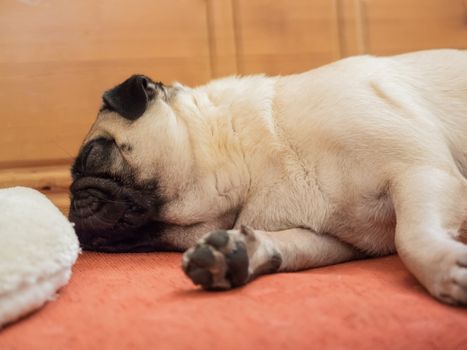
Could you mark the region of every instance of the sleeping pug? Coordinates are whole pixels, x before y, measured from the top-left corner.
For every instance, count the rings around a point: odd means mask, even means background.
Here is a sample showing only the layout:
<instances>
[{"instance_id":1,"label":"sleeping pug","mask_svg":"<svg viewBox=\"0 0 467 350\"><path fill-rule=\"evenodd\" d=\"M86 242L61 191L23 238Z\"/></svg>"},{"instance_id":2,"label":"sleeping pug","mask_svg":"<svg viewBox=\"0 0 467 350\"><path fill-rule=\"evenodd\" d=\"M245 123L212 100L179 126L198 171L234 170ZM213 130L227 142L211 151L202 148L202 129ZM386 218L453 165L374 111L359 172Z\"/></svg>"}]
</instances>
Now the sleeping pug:
<instances>
[{"instance_id":1,"label":"sleeping pug","mask_svg":"<svg viewBox=\"0 0 467 350\"><path fill-rule=\"evenodd\" d=\"M72 167L71 204L70 216L84 249L113 252L165 250L187 250L183 256L183 269L193 282L207 289L228 289L242 285L262 274L283 271L294 271L397 252L407 267L434 297L449 304L467 304L467 85L467 51L434 50L389 57L355 56L302 74L271 77L261 75L220 79L196 88L176 84L168 86L137 74L104 93L102 107Z\"/></svg>"}]
</instances>

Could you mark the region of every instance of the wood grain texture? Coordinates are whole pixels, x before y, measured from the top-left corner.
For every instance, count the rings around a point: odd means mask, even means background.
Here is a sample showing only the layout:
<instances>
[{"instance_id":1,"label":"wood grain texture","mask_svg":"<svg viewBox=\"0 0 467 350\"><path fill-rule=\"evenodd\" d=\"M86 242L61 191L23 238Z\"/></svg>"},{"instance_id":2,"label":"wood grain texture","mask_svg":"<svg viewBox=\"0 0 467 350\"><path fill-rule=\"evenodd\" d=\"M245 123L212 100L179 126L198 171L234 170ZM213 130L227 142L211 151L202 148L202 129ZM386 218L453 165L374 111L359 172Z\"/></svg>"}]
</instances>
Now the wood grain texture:
<instances>
[{"instance_id":1,"label":"wood grain texture","mask_svg":"<svg viewBox=\"0 0 467 350\"><path fill-rule=\"evenodd\" d=\"M365 37L367 52L373 54L386 55L417 50L437 48L467 48L467 14L465 0L360 0L363 7L364 17Z\"/></svg>"},{"instance_id":2,"label":"wood grain texture","mask_svg":"<svg viewBox=\"0 0 467 350\"><path fill-rule=\"evenodd\" d=\"M213 78L221 77L238 73L237 62L237 55L234 23L233 0L208 0L208 17L211 59L211 70Z\"/></svg>"},{"instance_id":3,"label":"wood grain texture","mask_svg":"<svg viewBox=\"0 0 467 350\"><path fill-rule=\"evenodd\" d=\"M235 24L237 39L238 61L239 71L243 74L257 73L280 74L286 74L304 71L340 58L339 50L336 1L323 0L258 0L254 1L244 0L234 0Z\"/></svg>"},{"instance_id":4,"label":"wood grain texture","mask_svg":"<svg viewBox=\"0 0 467 350\"><path fill-rule=\"evenodd\" d=\"M1 0L0 5L0 145L0 169L22 166L69 164L96 115L102 92L134 73L142 73L164 82L180 81L189 85L196 85L217 77L233 74L265 73L270 74L286 74L304 71L346 56L366 53L382 55L430 48L447 47L467 48L467 0L176 0L99 0L68 1L64 0Z\"/></svg>"},{"instance_id":5,"label":"wood grain texture","mask_svg":"<svg viewBox=\"0 0 467 350\"><path fill-rule=\"evenodd\" d=\"M360 0L337 0L338 22L340 53L342 57L347 57L366 53L366 37L364 16L362 4Z\"/></svg>"},{"instance_id":6,"label":"wood grain texture","mask_svg":"<svg viewBox=\"0 0 467 350\"><path fill-rule=\"evenodd\" d=\"M23 167L18 168L0 169L0 188L14 187L17 186L30 187L38 190L43 193L65 214L67 214L69 209L69 195L68 191L71 181L70 171L68 165L57 165L53 166Z\"/></svg>"},{"instance_id":7,"label":"wood grain texture","mask_svg":"<svg viewBox=\"0 0 467 350\"><path fill-rule=\"evenodd\" d=\"M122 0L80 1L50 0L24 1L2 0L0 4L0 121L0 168L15 162L32 162L70 159L76 153L80 143L95 117L102 92L134 73L144 73L157 80L168 82L179 80L188 84L198 84L211 79L210 68L206 0L137 0L130 2Z\"/></svg>"},{"instance_id":8,"label":"wood grain texture","mask_svg":"<svg viewBox=\"0 0 467 350\"><path fill-rule=\"evenodd\" d=\"M68 166L64 165L58 166L26 167L19 168L1 169L0 172L0 188L19 186L31 187L40 190L68 191L71 180L70 170Z\"/></svg>"}]
</instances>

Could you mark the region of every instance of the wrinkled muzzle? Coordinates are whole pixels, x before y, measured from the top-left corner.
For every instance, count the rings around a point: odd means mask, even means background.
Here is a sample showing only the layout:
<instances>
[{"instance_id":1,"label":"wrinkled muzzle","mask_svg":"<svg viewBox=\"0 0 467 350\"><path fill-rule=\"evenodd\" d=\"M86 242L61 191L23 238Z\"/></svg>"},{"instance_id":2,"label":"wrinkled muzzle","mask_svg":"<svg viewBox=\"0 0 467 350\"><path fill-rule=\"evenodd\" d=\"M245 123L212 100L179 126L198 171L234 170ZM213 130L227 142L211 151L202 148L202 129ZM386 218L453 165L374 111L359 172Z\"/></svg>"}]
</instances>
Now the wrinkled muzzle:
<instances>
[{"instance_id":1,"label":"wrinkled muzzle","mask_svg":"<svg viewBox=\"0 0 467 350\"><path fill-rule=\"evenodd\" d=\"M144 230L137 230L149 223L156 203L146 194L136 189L128 188L111 179L95 177L84 177L74 181L71 187L71 201L69 218L75 225L75 229L82 247L85 249L110 251L127 250L141 242Z\"/></svg>"}]
</instances>

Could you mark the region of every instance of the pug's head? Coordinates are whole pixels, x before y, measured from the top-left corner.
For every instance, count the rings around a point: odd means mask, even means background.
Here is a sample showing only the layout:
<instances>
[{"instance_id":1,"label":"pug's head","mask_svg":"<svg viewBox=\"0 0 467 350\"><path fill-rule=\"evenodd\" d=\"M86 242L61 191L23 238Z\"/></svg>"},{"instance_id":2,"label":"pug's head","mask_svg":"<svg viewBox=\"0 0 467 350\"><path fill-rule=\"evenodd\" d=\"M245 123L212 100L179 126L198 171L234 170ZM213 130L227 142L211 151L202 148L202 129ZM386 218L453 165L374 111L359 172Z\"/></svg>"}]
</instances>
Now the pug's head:
<instances>
[{"instance_id":1,"label":"pug's head","mask_svg":"<svg viewBox=\"0 0 467 350\"><path fill-rule=\"evenodd\" d=\"M231 95L210 95L203 89L193 89L177 84L168 86L142 75L134 75L103 94L103 103L96 120L84 141L72 167L71 201L69 218L74 224L80 243L84 249L115 252L120 251L145 251L165 249L182 249L178 243L173 243L173 233L168 241L160 237L174 228L191 227L195 225L223 221L219 228L230 228L245 196L249 182L248 168L244 163L244 153L228 109L232 101L219 103Z\"/></svg>"},{"instance_id":2,"label":"pug's head","mask_svg":"<svg viewBox=\"0 0 467 350\"><path fill-rule=\"evenodd\" d=\"M190 126L189 120L199 119L200 110L191 94L191 89L180 86L166 86L143 75L134 75L119 85L103 93L103 103L96 120L85 140L72 167L71 203L69 216L74 225L83 249L107 251L144 251L157 249L155 239L164 224L189 225L202 219L194 208L189 216L186 210L187 205L196 208L203 206L203 195L196 194L210 192L200 174L200 165L193 153L201 132Z\"/></svg>"}]
</instances>

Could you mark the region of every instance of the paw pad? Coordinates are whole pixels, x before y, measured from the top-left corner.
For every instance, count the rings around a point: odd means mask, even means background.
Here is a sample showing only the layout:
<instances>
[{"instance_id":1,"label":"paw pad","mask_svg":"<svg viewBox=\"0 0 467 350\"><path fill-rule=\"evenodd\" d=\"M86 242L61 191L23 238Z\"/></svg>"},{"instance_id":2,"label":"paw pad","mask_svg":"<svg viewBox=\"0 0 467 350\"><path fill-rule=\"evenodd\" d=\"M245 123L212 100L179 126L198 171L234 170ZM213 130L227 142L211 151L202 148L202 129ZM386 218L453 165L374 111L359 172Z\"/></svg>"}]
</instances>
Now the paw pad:
<instances>
[{"instance_id":1,"label":"paw pad","mask_svg":"<svg viewBox=\"0 0 467 350\"><path fill-rule=\"evenodd\" d=\"M249 259L246 245L242 234L218 230L211 233L205 237L194 247L190 249L184 254L183 261L183 269L188 276L196 285L200 285L205 289L227 289L245 284L249 278Z\"/></svg>"},{"instance_id":2,"label":"paw pad","mask_svg":"<svg viewBox=\"0 0 467 350\"><path fill-rule=\"evenodd\" d=\"M220 230L211 233L206 239L206 243L216 248L222 248L226 246L229 240L229 237L226 231Z\"/></svg>"},{"instance_id":3,"label":"paw pad","mask_svg":"<svg viewBox=\"0 0 467 350\"><path fill-rule=\"evenodd\" d=\"M248 267L249 261L246 247L245 243L241 242L236 242L236 249L230 252L225 255L226 262L228 267L226 277L231 283L234 287L242 285L248 280Z\"/></svg>"}]
</instances>

